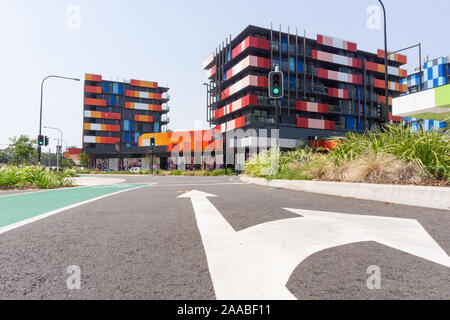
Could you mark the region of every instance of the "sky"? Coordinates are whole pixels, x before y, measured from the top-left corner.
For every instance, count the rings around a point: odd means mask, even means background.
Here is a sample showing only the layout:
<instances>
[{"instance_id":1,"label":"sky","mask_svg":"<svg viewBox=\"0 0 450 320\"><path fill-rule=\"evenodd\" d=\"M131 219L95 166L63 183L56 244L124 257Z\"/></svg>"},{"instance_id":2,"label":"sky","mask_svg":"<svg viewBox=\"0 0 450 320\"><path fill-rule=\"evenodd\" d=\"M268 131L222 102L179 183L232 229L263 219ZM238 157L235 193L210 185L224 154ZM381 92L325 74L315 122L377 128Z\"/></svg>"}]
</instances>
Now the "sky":
<instances>
[{"instance_id":1,"label":"sky","mask_svg":"<svg viewBox=\"0 0 450 320\"><path fill-rule=\"evenodd\" d=\"M0 0L0 149L9 143L10 138L24 133L34 138L38 135L40 92L40 83L45 76L53 74L84 79L84 73L101 74L107 80L133 79L155 81L170 88L170 130L198 129L198 120L206 129L205 90L206 73L202 68L202 61L230 35L235 36L249 24L270 28L270 23L286 32L289 24L291 32L306 30L307 37L315 38L318 33L356 42L361 50L373 52L384 47L382 25L379 29L370 6L379 5L377 0L279 0L275 1L257 0L229 0L225 1L205 0L176 1L130 0ZM388 22L388 49L394 51L421 42L423 56L429 55L430 59L450 54L450 42L447 34L450 29L450 0L384 0ZM43 125L61 128L67 145L81 147L83 114L83 82L51 79L45 83ZM406 51L409 61L406 67L411 72L418 64L418 50ZM54 147L60 132L52 130L44 130Z\"/></svg>"}]
</instances>

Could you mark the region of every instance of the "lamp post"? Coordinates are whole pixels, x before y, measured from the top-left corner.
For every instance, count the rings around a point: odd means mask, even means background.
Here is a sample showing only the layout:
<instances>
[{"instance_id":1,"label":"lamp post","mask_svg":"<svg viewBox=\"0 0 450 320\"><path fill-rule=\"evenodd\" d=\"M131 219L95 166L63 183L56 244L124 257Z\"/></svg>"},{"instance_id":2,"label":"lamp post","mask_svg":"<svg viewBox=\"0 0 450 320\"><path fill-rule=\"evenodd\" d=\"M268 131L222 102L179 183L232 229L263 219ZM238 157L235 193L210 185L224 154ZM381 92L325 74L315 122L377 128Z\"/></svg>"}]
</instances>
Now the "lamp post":
<instances>
[{"instance_id":1,"label":"lamp post","mask_svg":"<svg viewBox=\"0 0 450 320\"><path fill-rule=\"evenodd\" d=\"M56 78L69 80L76 81L80 81L80 79L54 75L51 75L44 78L41 83L41 89L40 108L40 112L39 131L39 135L42 135L42 115L43 99L43 95L44 83L47 79L52 78ZM38 146L38 161L40 164L41 160L41 148L42 147Z\"/></svg>"},{"instance_id":2,"label":"lamp post","mask_svg":"<svg viewBox=\"0 0 450 320\"><path fill-rule=\"evenodd\" d=\"M388 55L387 34L387 22L385 6L381 0L378 0L380 3L382 7L384 16L384 44L385 50L384 48L385 53L384 57L385 65L385 106L389 106L388 78ZM382 114L384 118L385 110L382 110Z\"/></svg>"},{"instance_id":3,"label":"lamp post","mask_svg":"<svg viewBox=\"0 0 450 320\"><path fill-rule=\"evenodd\" d=\"M60 139L61 143L60 141L61 155L62 153L62 149L63 137L63 133L61 129L54 127L48 127L46 126L43 128L47 129L58 130L60 133ZM58 156L58 152L57 153L57 166L59 170ZM62 161L62 156L61 158L61 163ZM57 151L58 151L58 147L57 146Z\"/></svg>"}]
</instances>

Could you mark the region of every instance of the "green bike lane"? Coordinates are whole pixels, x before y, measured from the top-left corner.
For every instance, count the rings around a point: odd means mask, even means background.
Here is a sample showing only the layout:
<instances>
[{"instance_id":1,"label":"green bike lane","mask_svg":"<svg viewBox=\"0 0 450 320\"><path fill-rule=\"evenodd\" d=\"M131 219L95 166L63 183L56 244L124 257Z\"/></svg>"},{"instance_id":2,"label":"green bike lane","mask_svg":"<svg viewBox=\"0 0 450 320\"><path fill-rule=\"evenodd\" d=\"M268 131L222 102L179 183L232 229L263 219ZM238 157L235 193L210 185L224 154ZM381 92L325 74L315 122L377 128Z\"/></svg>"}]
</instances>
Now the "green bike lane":
<instances>
[{"instance_id":1,"label":"green bike lane","mask_svg":"<svg viewBox=\"0 0 450 320\"><path fill-rule=\"evenodd\" d=\"M9 231L11 226L22 223L22 225L71 208L93 201L127 191L144 187L151 184L141 183L143 184L124 184L68 188L9 195L0 196L0 233Z\"/></svg>"}]
</instances>

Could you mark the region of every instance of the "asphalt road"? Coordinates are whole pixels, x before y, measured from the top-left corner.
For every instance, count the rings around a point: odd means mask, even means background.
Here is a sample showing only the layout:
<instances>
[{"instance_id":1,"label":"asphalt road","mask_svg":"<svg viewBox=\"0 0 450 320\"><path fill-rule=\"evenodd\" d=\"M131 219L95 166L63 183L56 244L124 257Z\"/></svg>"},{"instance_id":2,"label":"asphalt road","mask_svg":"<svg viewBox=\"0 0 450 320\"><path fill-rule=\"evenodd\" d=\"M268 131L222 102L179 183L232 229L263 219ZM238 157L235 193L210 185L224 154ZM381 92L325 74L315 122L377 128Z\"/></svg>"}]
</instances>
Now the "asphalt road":
<instances>
[{"instance_id":1,"label":"asphalt road","mask_svg":"<svg viewBox=\"0 0 450 320\"><path fill-rule=\"evenodd\" d=\"M334 229L338 227L358 233L359 224L351 221L330 223L326 218L309 218L314 229L309 230L312 241L296 242L293 248L303 252L311 249L311 254L297 264L286 248L302 231L296 229L306 218L284 208L345 214L345 217L373 216L412 219L405 222L415 228L415 219L425 231L417 230L431 237L430 248L418 248L418 252L432 252L439 249L448 256L450 252L450 212L299 192L241 183L237 177L157 177L136 176L125 178L127 183L149 185L131 189L80 205L0 234L0 299L213 299L225 297L240 297L253 289L251 281L243 280L241 289L238 270L259 270L266 264L273 270L288 274L285 293L299 299L450 299L450 267L386 245L369 237L364 241L335 245L316 252L309 247L316 245L314 238L326 236L326 241L334 241ZM69 266L79 266L81 273L81 288L72 290L67 287L67 279L72 275L66 272ZM378 266L380 273L380 288L369 289L367 285L369 266ZM280 245L276 247L272 240L273 234L257 226L272 226L277 233L280 221L287 222L280 231ZM240 251L254 249L256 259L243 261L241 267L236 259ZM178 198L192 189L208 193L217 197ZM401 242L405 230L401 227L392 233L392 243ZM266 280L276 286L276 272L268 271ZM217 227L208 215L212 212L211 205L217 209ZM0 216L8 211L8 207L2 207L2 196L0 192ZM231 251L235 242L238 246L236 256ZM294 266L293 270L284 267L284 261ZM226 223L233 227L225 234ZM197 212L192 206L198 204ZM340 234L335 238L347 236Z\"/></svg>"}]
</instances>

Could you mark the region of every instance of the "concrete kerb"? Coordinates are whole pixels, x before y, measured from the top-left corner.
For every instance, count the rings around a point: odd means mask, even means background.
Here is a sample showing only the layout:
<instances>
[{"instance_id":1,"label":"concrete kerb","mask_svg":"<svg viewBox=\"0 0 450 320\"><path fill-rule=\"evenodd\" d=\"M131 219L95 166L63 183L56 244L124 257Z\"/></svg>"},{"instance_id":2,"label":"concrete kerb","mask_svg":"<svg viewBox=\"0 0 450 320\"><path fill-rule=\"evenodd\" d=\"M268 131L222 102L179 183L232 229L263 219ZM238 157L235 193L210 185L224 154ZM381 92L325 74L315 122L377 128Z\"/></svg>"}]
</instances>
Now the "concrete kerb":
<instances>
[{"instance_id":1,"label":"concrete kerb","mask_svg":"<svg viewBox=\"0 0 450 320\"><path fill-rule=\"evenodd\" d=\"M323 194L345 197L367 200L371 200L411 206L416 206L437 209L450 210L450 188L444 187L420 186L398 185L374 184L316 181L282 180L273 180L269 181L265 179L240 176L241 181L272 187L289 189L299 191Z\"/></svg>"}]
</instances>

